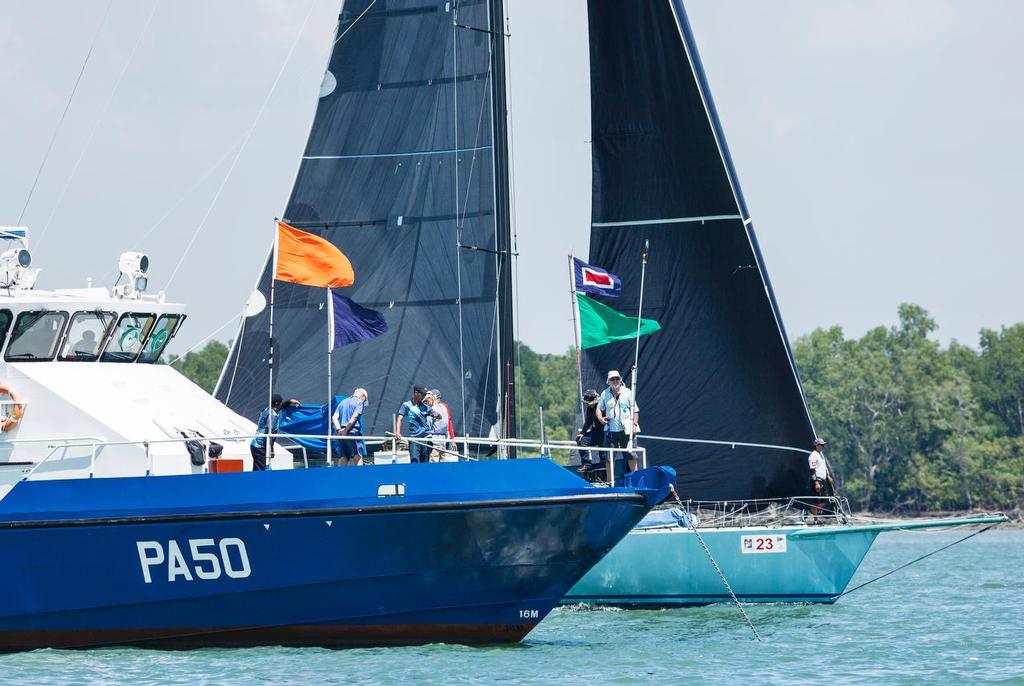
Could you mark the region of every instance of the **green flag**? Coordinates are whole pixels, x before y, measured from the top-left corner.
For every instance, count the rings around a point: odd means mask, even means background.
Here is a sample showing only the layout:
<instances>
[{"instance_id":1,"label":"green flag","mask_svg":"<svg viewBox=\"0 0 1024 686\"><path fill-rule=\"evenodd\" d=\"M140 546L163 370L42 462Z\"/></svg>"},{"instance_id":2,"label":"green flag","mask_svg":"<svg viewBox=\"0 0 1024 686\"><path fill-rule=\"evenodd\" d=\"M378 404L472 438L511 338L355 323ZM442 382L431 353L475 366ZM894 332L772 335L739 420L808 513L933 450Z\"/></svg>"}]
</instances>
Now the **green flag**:
<instances>
[{"instance_id":1,"label":"green flag","mask_svg":"<svg viewBox=\"0 0 1024 686\"><path fill-rule=\"evenodd\" d=\"M581 348L586 349L621 340L636 339L638 318L625 315L598 301L585 295L578 293L576 295L580 319L581 339ZM640 319L639 335L647 335L660 330L660 323L651 319Z\"/></svg>"}]
</instances>

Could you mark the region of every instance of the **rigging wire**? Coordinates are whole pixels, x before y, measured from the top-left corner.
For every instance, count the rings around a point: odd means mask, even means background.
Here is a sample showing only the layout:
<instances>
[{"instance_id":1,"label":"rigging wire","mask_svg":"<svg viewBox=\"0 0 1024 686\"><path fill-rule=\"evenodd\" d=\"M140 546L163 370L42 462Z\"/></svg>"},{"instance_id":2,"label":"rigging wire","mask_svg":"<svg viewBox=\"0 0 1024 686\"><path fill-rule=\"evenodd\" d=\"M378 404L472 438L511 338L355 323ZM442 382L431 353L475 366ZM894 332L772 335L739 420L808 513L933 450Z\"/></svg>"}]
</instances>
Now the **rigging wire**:
<instances>
[{"instance_id":1,"label":"rigging wire","mask_svg":"<svg viewBox=\"0 0 1024 686\"><path fill-rule=\"evenodd\" d=\"M372 0L366 8L356 18L335 40L332 46L337 44L363 17L372 7L376 4L377 0Z\"/></svg>"},{"instance_id":2,"label":"rigging wire","mask_svg":"<svg viewBox=\"0 0 1024 686\"><path fill-rule=\"evenodd\" d=\"M496 380L496 417L500 420L495 429L495 436L508 438L508 433L511 429L507 408L507 375L503 373L503 369L501 305L503 260L508 257L500 252L503 243L498 232L499 203L509 198L499 198L498 179L498 168L499 160L492 153L492 195L495 259L495 314L493 327ZM497 112L494 88L492 82L494 66L495 35L488 30L488 66L485 84L485 92L489 98L490 110L490 140L493 149L498 149L497 126L497 117L505 117L505 112ZM494 7L493 3L487 2L487 27L493 26L494 20L492 14ZM507 148L507 140L503 143ZM506 250L511 246L505 245ZM500 162L507 163L507 159Z\"/></svg>"},{"instance_id":3,"label":"rigging wire","mask_svg":"<svg viewBox=\"0 0 1024 686\"><path fill-rule=\"evenodd\" d=\"M165 285L164 290L168 289L185 261L191 249L210 216L248 143L266 109L307 26L316 4L316 0L311 1L304 20L294 39L292 44L252 124L247 131L238 150L205 213L190 238L179 260L173 270Z\"/></svg>"},{"instance_id":4,"label":"rigging wire","mask_svg":"<svg viewBox=\"0 0 1024 686\"><path fill-rule=\"evenodd\" d=\"M98 38L105 24L114 0L109 0L100 23L97 28L65 106L52 135L30 189L24 205L18 218L17 224L20 225L28 208L41 175L66 116L69 110L95 46Z\"/></svg>"},{"instance_id":5,"label":"rigging wire","mask_svg":"<svg viewBox=\"0 0 1024 686\"><path fill-rule=\"evenodd\" d=\"M233 315L216 329L179 355L176 355L174 360L168 363L172 365L176 364L184 359L188 355L219 333L236 319L236 315ZM240 314L240 315L244 317L244 307Z\"/></svg>"},{"instance_id":6,"label":"rigging wire","mask_svg":"<svg viewBox=\"0 0 1024 686\"><path fill-rule=\"evenodd\" d=\"M209 176L215 172L242 143L243 139L239 139L223 153L219 159L212 165L175 201L167 208L157 221L144 232L136 237L130 247L134 250L140 247L144 241L158 229L206 180ZM113 267L102 276L100 281L106 281L109 276L113 275Z\"/></svg>"},{"instance_id":7,"label":"rigging wire","mask_svg":"<svg viewBox=\"0 0 1024 686\"><path fill-rule=\"evenodd\" d=\"M234 354L235 362L230 373L230 379L224 401L225 405L229 402L237 374L239 363L242 353L242 347L246 329L246 316L240 319L238 335L229 353L229 359ZM301 155L296 164L291 186L293 189L303 165L303 159ZM334 46L341 36L332 43L332 49L327 51L326 60L323 70L325 74L329 71ZM226 363L219 377L215 388L215 392L220 389L228 372ZM253 290L259 290L265 264L257 273ZM334 33L337 34L340 24L340 16L335 25ZM268 260L272 259L273 253L273 241L268 256ZM287 200L286 205L280 216L286 216L287 210ZM315 122L315 115L314 120L310 122L309 131L311 132ZM307 139L311 134L307 132Z\"/></svg>"},{"instance_id":8,"label":"rigging wire","mask_svg":"<svg viewBox=\"0 0 1024 686\"><path fill-rule=\"evenodd\" d=\"M129 54L100 114L94 124L86 142L72 168L62 190L58 196L43 227L36 238L36 247L38 247L46 233L56 213L72 183L73 179L110 107L124 77L137 51L161 1L155 0L148 17L139 32L135 42Z\"/></svg>"},{"instance_id":9,"label":"rigging wire","mask_svg":"<svg viewBox=\"0 0 1024 686\"><path fill-rule=\"evenodd\" d=\"M458 118L458 42L457 38L458 24L458 2L452 6L453 16L452 32L453 54L453 111L454 146L455 150L453 168L454 172L454 185L456 244L456 256L458 317L460 376L461 416L464 434L468 434L468 423L469 419L466 415L466 372L464 350L464 333L461 250L462 246L462 225L459 220L459 187L458 164L459 133Z\"/></svg>"},{"instance_id":10,"label":"rigging wire","mask_svg":"<svg viewBox=\"0 0 1024 686\"><path fill-rule=\"evenodd\" d=\"M458 30L463 27L458 21L458 2L452 4L453 84L454 140L455 157L454 170L454 189L456 232L456 270L457 274L460 376L460 385L462 406L463 428L467 426L469 419L466 415L466 395L465 382L466 374L464 344L464 330L461 251L463 247L462 238L468 213L468 205L471 195L469 188L476 170L477 153L473 152L466 181L468 190L464 196L460 196L461 182L459 175L459 84L458 61ZM484 102L490 92L493 64L494 37L490 35L488 45L488 66L484 84L484 95L479 104L479 113L472 150L479 148L483 130L483 123L485 110ZM483 397L486 398L490 379L490 355L488 361ZM500 280L500 255L496 255L499 265L495 287L497 295ZM483 424L486 413L482 412L478 432L482 432ZM494 330L487 350L492 350L494 343ZM500 391L501 385L499 381L498 411L501 415L500 402ZM498 326L497 311L494 320L494 326Z\"/></svg>"},{"instance_id":11,"label":"rigging wire","mask_svg":"<svg viewBox=\"0 0 1024 686\"><path fill-rule=\"evenodd\" d=\"M226 406L229 404L238 367L241 356L241 351L246 329L245 322L245 313L243 309L239 324L237 337L232 347L228 352L229 356L224 367L221 372L214 390L215 394L219 389L227 371L227 363L230 359L231 355L234 354L235 362L232 368L230 381L223 402Z\"/></svg>"},{"instance_id":12,"label":"rigging wire","mask_svg":"<svg viewBox=\"0 0 1024 686\"><path fill-rule=\"evenodd\" d=\"M886 573L880 575L843 592L833 597L833 601L838 599L886 577L927 558L954 546L987 531L998 524L991 524L985 527L936 550L930 552L895 568Z\"/></svg>"},{"instance_id":13,"label":"rigging wire","mask_svg":"<svg viewBox=\"0 0 1024 686\"><path fill-rule=\"evenodd\" d=\"M510 198L510 223L512 234L512 267L514 286L514 318L513 325L514 347L514 375L517 427L517 436L523 436L522 388L521 336L519 326L521 321L520 310L518 259L519 255L518 244L516 202L514 123L513 113L513 95L514 91L511 66L513 62L511 34L507 12L505 19L505 29L507 56L505 64L505 72L507 100L506 107L508 122L508 159Z\"/></svg>"}]
</instances>

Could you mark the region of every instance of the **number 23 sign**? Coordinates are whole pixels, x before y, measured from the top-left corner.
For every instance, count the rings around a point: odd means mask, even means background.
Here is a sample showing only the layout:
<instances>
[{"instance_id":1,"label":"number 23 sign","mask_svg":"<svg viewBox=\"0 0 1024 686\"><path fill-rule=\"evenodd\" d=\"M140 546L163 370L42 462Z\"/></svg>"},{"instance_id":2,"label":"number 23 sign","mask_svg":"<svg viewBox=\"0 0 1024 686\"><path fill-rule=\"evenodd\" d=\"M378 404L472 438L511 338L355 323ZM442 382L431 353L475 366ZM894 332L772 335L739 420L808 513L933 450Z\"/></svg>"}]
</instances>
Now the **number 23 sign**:
<instances>
[{"instance_id":1,"label":"number 23 sign","mask_svg":"<svg viewBox=\"0 0 1024 686\"><path fill-rule=\"evenodd\" d=\"M785 535L779 535L766 534L762 535L741 536L741 551L745 554L778 553L785 553L787 549L787 541Z\"/></svg>"}]
</instances>

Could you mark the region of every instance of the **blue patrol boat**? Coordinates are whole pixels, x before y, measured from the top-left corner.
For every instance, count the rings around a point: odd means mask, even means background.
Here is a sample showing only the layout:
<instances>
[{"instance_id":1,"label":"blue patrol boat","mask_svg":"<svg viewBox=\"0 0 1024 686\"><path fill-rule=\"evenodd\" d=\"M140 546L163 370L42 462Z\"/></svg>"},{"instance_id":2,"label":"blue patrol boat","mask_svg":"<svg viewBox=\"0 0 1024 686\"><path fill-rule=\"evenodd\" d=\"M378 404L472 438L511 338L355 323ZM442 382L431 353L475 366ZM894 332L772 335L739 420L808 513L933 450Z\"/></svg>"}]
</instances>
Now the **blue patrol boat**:
<instances>
[{"instance_id":1,"label":"blue patrol boat","mask_svg":"<svg viewBox=\"0 0 1024 686\"><path fill-rule=\"evenodd\" d=\"M488 643L518 641L549 613L568 588L620 539L665 492L654 489L602 489L589 487L547 459L492 462L393 466L358 469L283 470L253 473L20 481L0 503L0 551L5 562L0 577L12 592L0 606L0 650L127 645L179 648L212 646L291 645L345 646L433 642Z\"/></svg>"},{"instance_id":2,"label":"blue patrol boat","mask_svg":"<svg viewBox=\"0 0 1024 686\"><path fill-rule=\"evenodd\" d=\"M382 310L381 334L326 355L325 289L284 282L277 287L277 328L270 329L272 263L263 272L213 398L159 358L184 321L184 307L146 293L149 258L141 253L124 253L117 287L37 291L24 227L0 235L23 244L0 254L0 393L10 397L0 403L0 579L8 590L0 604L0 650L130 645L174 648L265 645L381 645L446 641L477 643L518 641L543 619L569 588L669 491L670 470L639 472L622 488L595 488L547 459L508 459L539 448L514 439L512 284L501 2L347 1L341 11L307 149L283 220L342 248L355 267L355 286L345 292L363 307ZM397 445L373 466L307 470L310 455L271 445L268 471L253 473L249 444L272 389L270 364L281 391L310 403L358 386L370 391L363 426L371 453L379 447L414 382L442 388L459 440L430 445L456 463L399 464Z\"/></svg>"}]
</instances>

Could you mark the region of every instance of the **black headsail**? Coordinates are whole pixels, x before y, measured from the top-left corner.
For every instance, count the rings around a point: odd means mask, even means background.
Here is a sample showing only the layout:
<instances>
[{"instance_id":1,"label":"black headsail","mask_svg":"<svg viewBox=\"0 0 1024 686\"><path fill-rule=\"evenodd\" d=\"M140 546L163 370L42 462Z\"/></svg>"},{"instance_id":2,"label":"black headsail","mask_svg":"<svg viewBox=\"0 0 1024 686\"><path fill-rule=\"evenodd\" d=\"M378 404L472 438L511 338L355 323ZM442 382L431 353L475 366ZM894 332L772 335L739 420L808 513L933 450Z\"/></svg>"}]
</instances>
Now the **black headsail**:
<instances>
[{"instance_id":1,"label":"black headsail","mask_svg":"<svg viewBox=\"0 0 1024 686\"><path fill-rule=\"evenodd\" d=\"M504 119L504 74L500 3L490 0L347 0L342 9L307 146L283 219L291 225L329 239L352 260L357 282L342 293L361 304L383 312L390 328L387 335L336 350L333 356L333 391L340 394L362 385L371 396L364 431L383 435L415 382L442 389L460 434L486 435L512 403L503 398L506 361L512 358L510 309L509 232ZM275 390L307 402L326 402L326 290L277 282L274 296ZM242 414L255 417L268 396L268 311L245 320L218 385L217 397ZM269 291L270 264L268 259L257 286L265 296ZM266 231L253 239L270 241L270 217Z\"/></svg>"},{"instance_id":2,"label":"black headsail","mask_svg":"<svg viewBox=\"0 0 1024 686\"><path fill-rule=\"evenodd\" d=\"M589 0L593 159L593 200L590 262L620 275L624 289L614 308L635 315L638 309L641 256L645 240L651 241L642 315L660 321L663 330L641 340L638 391L642 433L649 436L767 444L810 449L813 431L788 341L681 0ZM767 498L807 493L806 452L699 444L643 439L651 462L677 467L682 497L704 500ZM596 386L609 368L626 372L633 365L634 343L625 341L585 351L585 382Z\"/></svg>"}]
</instances>

